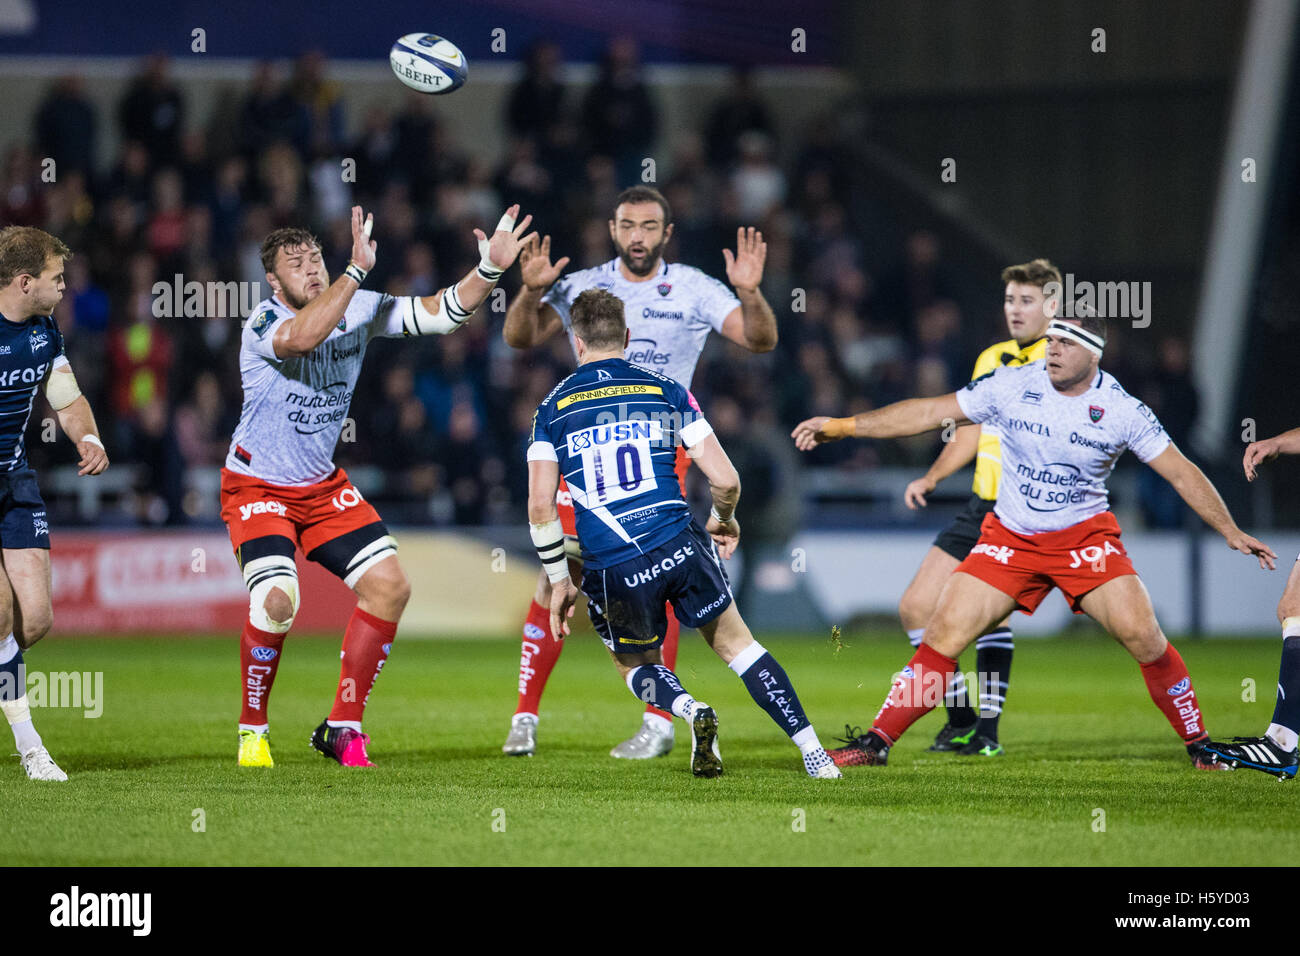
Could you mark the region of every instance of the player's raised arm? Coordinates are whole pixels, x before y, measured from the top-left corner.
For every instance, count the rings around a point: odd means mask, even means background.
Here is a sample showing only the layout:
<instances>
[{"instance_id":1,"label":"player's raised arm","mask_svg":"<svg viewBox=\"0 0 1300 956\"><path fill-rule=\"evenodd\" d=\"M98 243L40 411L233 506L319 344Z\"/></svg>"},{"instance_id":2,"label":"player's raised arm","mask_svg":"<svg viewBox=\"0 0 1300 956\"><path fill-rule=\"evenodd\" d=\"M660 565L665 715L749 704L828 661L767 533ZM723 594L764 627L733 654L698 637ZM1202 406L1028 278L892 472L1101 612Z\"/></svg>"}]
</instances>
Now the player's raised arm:
<instances>
[{"instance_id":1,"label":"player's raised arm","mask_svg":"<svg viewBox=\"0 0 1300 956\"><path fill-rule=\"evenodd\" d=\"M1209 525L1222 535L1232 549L1257 556L1261 567L1271 570L1276 567L1276 554L1265 544L1242 531L1236 524L1223 500L1213 485L1198 467L1184 456L1174 444L1170 443L1166 449L1147 463L1170 483L1187 504Z\"/></svg>"},{"instance_id":2,"label":"player's raised arm","mask_svg":"<svg viewBox=\"0 0 1300 956\"><path fill-rule=\"evenodd\" d=\"M490 294L502 275L514 262L527 239L520 239L532 220L531 213L516 223L521 208L516 203L506 210L490 238L479 229L474 229L481 258L479 264L457 283L430 296L416 299L412 313L407 319L406 333L415 335L444 334L454 331L469 320Z\"/></svg>"},{"instance_id":3,"label":"player's raised arm","mask_svg":"<svg viewBox=\"0 0 1300 956\"><path fill-rule=\"evenodd\" d=\"M530 348L544 341L562 327L562 321L556 310L542 301L547 290L559 277L570 260L567 256L552 264L550 260L550 235L539 238L533 234L523 243L519 253L522 287L508 308L502 336L509 346L520 349Z\"/></svg>"},{"instance_id":4,"label":"player's raised arm","mask_svg":"<svg viewBox=\"0 0 1300 956\"><path fill-rule=\"evenodd\" d=\"M957 400L955 392L943 396L905 400L849 418L833 418L821 416L805 420L795 427L791 435L800 450L807 451L822 443L851 437L862 438L892 438L907 437L944 427L949 424L961 425L969 423Z\"/></svg>"},{"instance_id":5,"label":"player's raised arm","mask_svg":"<svg viewBox=\"0 0 1300 956\"><path fill-rule=\"evenodd\" d=\"M737 230L737 250L734 256L730 249L723 249L727 277L742 304L724 319L721 331L723 336L755 353L771 351L777 345L778 333L775 315L760 290L767 249L761 233L752 227Z\"/></svg>"},{"instance_id":6,"label":"player's raised arm","mask_svg":"<svg viewBox=\"0 0 1300 956\"><path fill-rule=\"evenodd\" d=\"M909 483L905 491L905 504L912 510L926 506L925 496L933 492L938 483L974 460L977 455L981 431L980 426L972 424L957 428L950 441L945 442L944 447L925 475Z\"/></svg>"},{"instance_id":7,"label":"player's raised arm","mask_svg":"<svg viewBox=\"0 0 1300 956\"><path fill-rule=\"evenodd\" d=\"M352 246L351 259L343 274L321 293L308 301L289 319L276 328L273 345L276 356L282 358L302 356L314 350L328 337L343 316L353 296L368 271L375 265L377 244L370 236L373 225L373 214L366 215L363 222L361 206L353 206L351 212ZM310 295L327 276L319 247L299 246L277 250L276 270L267 274L268 283L284 300L290 284L303 286L293 293Z\"/></svg>"},{"instance_id":8,"label":"player's raised arm","mask_svg":"<svg viewBox=\"0 0 1300 956\"><path fill-rule=\"evenodd\" d=\"M1246 478L1252 482L1257 476L1257 466L1262 462L1272 460L1280 454L1300 454L1300 427L1267 439L1249 444L1244 452L1243 465Z\"/></svg>"},{"instance_id":9,"label":"player's raised arm","mask_svg":"<svg viewBox=\"0 0 1300 956\"><path fill-rule=\"evenodd\" d=\"M51 372L45 386L46 396L55 412L63 431L74 443L80 456L78 475L97 475L105 471L109 465L109 459L100 437L93 413L88 401L80 391L69 364L63 363Z\"/></svg>"},{"instance_id":10,"label":"player's raised arm","mask_svg":"<svg viewBox=\"0 0 1300 956\"><path fill-rule=\"evenodd\" d=\"M577 595L577 589L570 576L564 545L564 535L556 504L556 495L559 484L559 463L550 459L533 458L528 461L529 477L528 508L531 537L552 586L551 606L551 632L555 640L560 640L570 632L566 619L572 616Z\"/></svg>"}]
</instances>

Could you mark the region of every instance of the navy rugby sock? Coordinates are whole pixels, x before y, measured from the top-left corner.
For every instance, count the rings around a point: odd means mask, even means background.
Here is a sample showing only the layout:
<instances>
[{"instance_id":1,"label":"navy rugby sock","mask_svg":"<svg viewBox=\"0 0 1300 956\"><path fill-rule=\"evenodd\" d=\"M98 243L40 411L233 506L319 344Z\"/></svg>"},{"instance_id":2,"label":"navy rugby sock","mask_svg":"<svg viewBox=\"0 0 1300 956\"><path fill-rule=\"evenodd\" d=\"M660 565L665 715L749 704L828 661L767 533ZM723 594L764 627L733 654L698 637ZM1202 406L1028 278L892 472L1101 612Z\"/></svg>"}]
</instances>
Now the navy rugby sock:
<instances>
[{"instance_id":1,"label":"navy rugby sock","mask_svg":"<svg viewBox=\"0 0 1300 956\"><path fill-rule=\"evenodd\" d=\"M811 726L809 721L788 676L782 667L762 645L755 641L733 659L727 666L740 676L752 698L788 736L794 738ZM794 742L801 745L804 738L811 736L815 742L815 735L803 735Z\"/></svg>"},{"instance_id":2,"label":"navy rugby sock","mask_svg":"<svg viewBox=\"0 0 1300 956\"><path fill-rule=\"evenodd\" d=\"M676 674L663 664L645 664L635 668L628 673L626 680L629 690L640 700L687 720L693 718L691 707L697 702L684 688Z\"/></svg>"}]
</instances>

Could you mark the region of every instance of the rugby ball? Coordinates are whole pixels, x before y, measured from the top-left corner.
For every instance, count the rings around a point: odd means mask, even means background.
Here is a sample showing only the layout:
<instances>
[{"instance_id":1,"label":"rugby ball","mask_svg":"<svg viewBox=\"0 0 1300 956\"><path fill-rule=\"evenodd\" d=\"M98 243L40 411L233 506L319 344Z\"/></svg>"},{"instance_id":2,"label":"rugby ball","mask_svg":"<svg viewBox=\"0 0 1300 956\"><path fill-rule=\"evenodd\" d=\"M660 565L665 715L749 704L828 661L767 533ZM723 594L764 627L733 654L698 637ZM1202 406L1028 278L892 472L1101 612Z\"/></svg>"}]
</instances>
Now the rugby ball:
<instances>
[{"instance_id":1,"label":"rugby ball","mask_svg":"<svg viewBox=\"0 0 1300 956\"><path fill-rule=\"evenodd\" d=\"M467 79L467 63L460 49L450 41L435 35L424 33L411 33L403 36L394 43L390 51L390 66L400 82L412 89L428 94L445 94L460 88Z\"/></svg>"}]
</instances>

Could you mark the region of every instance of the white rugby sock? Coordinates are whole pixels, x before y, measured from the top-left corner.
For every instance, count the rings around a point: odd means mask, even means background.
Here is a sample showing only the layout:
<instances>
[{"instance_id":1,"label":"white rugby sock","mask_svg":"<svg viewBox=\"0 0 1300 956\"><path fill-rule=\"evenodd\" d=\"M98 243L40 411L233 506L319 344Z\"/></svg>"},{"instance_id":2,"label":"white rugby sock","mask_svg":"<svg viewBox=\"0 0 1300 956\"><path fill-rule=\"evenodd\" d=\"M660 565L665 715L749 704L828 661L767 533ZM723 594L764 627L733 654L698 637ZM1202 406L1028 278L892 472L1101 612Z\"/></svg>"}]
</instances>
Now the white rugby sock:
<instances>
[{"instance_id":1,"label":"white rugby sock","mask_svg":"<svg viewBox=\"0 0 1300 956\"><path fill-rule=\"evenodd\" d=\"M1271 723L1265 735L1285 751L1291 751L1296 750L1300 737L1295 731L1275 723Z\"/></svg>"},{"instance_id":2,"label":"white rugby sock","mask_svg":"<svg viewBox=\"0 0 1300 956\"><path fill-rule=\"evenodd\" d=\"M17 688L22 694L15 700L0 700L0 706L13 733L17 750L22 754L42 744L41 736L36 732L31 717L27 697L24 688ZM4 640L0 641L0 665L8 664L20 654L21 649L11 632ZM20 676L24 670L20 662L19 669Z\"/></svg>"},{"instance_id":3,"label":"white rugby sock","mask_svg":"<svg viewBox=\"0 0 1300 956\"><path fill-rule=\"evenodd\" d=\"M0 701L0 708L4 713L13 733L16 746L20 754L42 745L42 739L35 729L30 714L27 697L25 694L16 701Z\"/></svg>"},{"instance_id":4,"label":"white rugby sock","mask_svg":"<svg viewBox=\"0 0 1300 956\"><path fill-rule=\"evenodd\" d=\"M925 627L909 629L906 632L909 642L914 647L919 647L924 636Z\"/></svg>"},{"instance_id":5,"label":"white rugby sock","mask_svg":"<svg viewBox=\"0 0 1300 956\"><path fill-rule=\"evenodd\" d=\"M672 702L670 709L673 714L689 722L693 722L696 710L703 705L688 693L682 692Z\"/></svg>"},{"instance_id":6,"label":"white rugby sock","mask_svg":"<svg viewBox=\"0 0 1300 956\"><path fill-rule=\"evenodd\" d=\"M798 746L802 754L807 754L815 752L822 749L819 739L812 725L811 724L791 736L791 740Z\"/></svg>"}]
</instances>

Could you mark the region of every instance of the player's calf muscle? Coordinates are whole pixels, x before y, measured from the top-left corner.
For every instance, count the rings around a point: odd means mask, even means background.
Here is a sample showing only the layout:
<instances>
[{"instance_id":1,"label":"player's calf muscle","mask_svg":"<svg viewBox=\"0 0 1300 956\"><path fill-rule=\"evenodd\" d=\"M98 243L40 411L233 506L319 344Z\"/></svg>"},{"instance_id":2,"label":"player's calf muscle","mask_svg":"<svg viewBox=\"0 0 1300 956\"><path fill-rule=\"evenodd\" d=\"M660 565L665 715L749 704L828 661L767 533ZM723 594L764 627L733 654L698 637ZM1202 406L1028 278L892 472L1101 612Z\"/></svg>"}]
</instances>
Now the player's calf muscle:
<instances>
[{"instance_id":1,"label":"player's calf muscle","mask_svg":"<svg viewBox=\"0 0 1300 956\"><path fill-rule=\"evenodd\" d=\"M1148 663L1158 659L1164 654L1168 641L1154 618L1147 622L1132 620L1121 620L1118 625L1112 632L1112 636L1127 649L1139 663Z\"/></svg>"},{"instance_id":2,"label":"player's calf muscle","mask_svg":"<svg viewBox=\"0 0 1300 956\"><path fill-rule=\"evenodd\" d=\"M755 641L752 634L733 603L719 618L701 627L701 632L712 648L724 662L728 664L747 647Z\"/></svg>"},{"instance_id":3,"label":"player's calf muscle","mask_svg":"<svg viewBox=\"0 0 1300 956\"><path fill-rule=\"evenodd\" d=\"M47 603L44 607L34 610L29 609L24 612L21 608L17 609L8 622L6 632L13 631L16 640L23 649L30 648L50 631L53 621L52 609Z\"/></svg>"}]
</instances>

